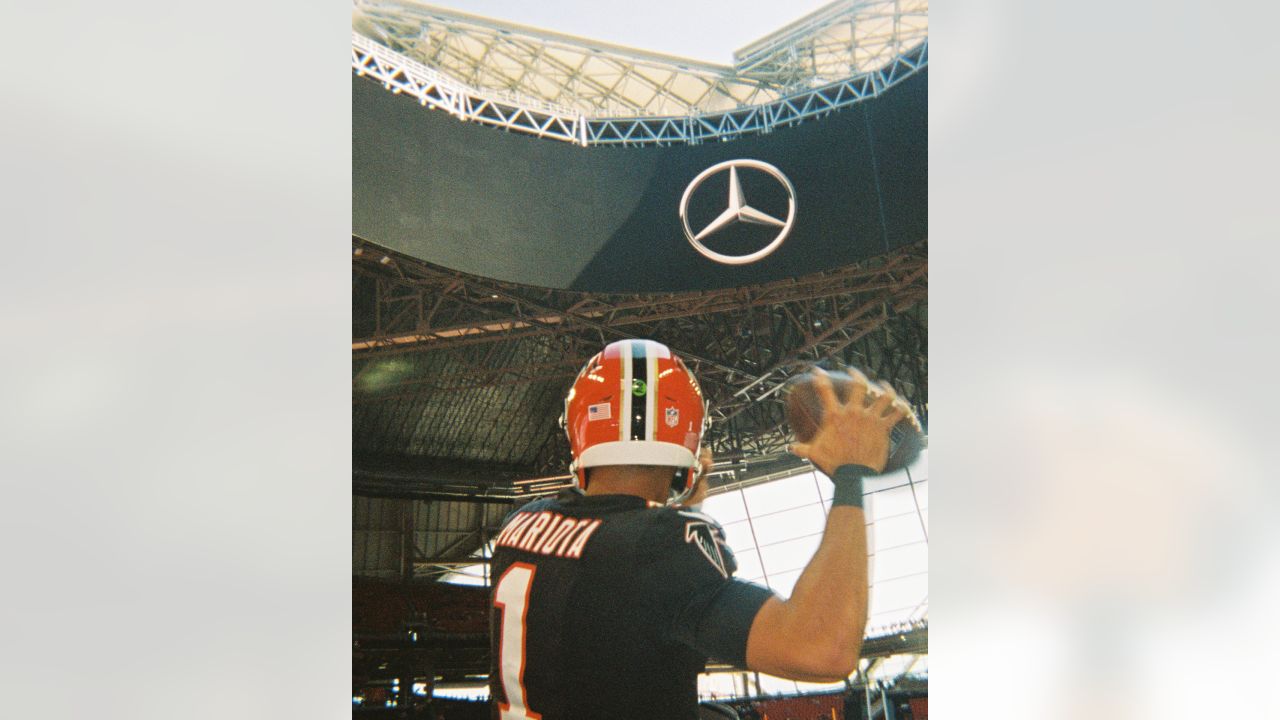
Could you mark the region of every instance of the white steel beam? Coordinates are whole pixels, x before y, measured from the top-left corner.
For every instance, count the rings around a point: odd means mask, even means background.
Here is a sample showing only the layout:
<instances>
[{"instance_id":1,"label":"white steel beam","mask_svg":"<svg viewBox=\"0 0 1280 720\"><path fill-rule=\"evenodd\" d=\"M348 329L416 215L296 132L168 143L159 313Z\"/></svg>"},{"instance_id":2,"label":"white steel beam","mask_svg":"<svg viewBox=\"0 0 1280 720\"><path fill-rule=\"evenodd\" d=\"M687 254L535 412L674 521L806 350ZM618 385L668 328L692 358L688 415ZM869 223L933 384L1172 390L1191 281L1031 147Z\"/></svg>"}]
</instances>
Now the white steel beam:
<instances>
[{"instance_id":1,"label":"white steel beam","mask_svg":"<svg viewBox=\"0 0 1280 720\"><path fill-rule=\"evenodd\" d=\"M509 24L403 0L356 0L352 52L353 71L381 81L388 90L413 96L424 106L447 111L461 119L582 145L696 144L760 133L821 116L875 96L928 65L927 0L838 0L735 53L735 66L718 66Z\"/></svg>"}]
</instances>

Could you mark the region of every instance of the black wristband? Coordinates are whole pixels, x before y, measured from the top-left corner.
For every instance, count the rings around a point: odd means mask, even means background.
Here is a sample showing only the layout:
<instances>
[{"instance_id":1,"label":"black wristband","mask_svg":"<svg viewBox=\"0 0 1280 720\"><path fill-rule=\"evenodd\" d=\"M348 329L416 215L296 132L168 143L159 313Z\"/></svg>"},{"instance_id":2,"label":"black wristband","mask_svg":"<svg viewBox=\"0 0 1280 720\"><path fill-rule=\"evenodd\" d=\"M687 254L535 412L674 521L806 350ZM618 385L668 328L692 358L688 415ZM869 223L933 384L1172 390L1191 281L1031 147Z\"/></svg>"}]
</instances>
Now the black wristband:
<instances>
[{"instance_id":1,"label":"black wristband","mask_svg":"<svg viewBox=\"0 0 1280 720\"><path fill-rule=\"evenodd\" d=\"M831 477L835 488L832 500L832 506L850 506L863 507L863 476L874 474L872 469L865 466L853 464L839 466Z\"/></svg>"}]
</instances>

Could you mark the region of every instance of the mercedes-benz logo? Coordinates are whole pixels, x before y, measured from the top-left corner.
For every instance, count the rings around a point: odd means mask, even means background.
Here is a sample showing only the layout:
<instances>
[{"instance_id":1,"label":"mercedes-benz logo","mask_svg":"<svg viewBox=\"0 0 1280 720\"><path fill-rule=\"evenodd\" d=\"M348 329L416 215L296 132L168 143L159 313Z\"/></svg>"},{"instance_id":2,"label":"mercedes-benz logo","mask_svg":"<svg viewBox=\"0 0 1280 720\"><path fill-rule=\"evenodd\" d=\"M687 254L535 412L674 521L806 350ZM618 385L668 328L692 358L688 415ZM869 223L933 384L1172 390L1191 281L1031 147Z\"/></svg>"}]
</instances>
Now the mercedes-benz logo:
<instances>
[{"instance_id":1,"label":"mercedes-benz logo","mask_svg":"<svg viewBox=\"0 0 1280 720\"><path fill-rule=\"evenodd\" d=\"M721 162L708 168L695 177L685 189L679 205L679 214L686 237L696 250L708 259L725 264L745 264L754 262L769 255L785 240L793 226L796 212L796 193L789 179L773 165L759 160L739 159ZM778 219L747 205L738 176L738 168L748 168L763 171L778 181L786 191L788 199L788 208L785 220ZM770 226L780 228L776 236L764 247L752 253L738 256L721 254L711 250L701 243L703 239L735 223L746 223ZM729 173L728 207L709 224L695 234L690 226L687 211L690 197L706 179L727 169Z\"/></svg>"}]
</instances>

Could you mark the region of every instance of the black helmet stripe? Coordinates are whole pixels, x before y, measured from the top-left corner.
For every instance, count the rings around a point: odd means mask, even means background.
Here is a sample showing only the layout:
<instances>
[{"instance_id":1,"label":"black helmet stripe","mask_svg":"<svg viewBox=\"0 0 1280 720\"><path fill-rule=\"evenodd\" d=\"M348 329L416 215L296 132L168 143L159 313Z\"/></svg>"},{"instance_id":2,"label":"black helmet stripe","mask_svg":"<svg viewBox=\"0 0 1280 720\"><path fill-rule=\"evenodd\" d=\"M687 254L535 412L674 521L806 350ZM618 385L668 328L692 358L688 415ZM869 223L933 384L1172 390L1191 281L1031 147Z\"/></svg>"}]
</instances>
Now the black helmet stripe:
<instances>
[{"instance_id":1,"label":"black helmet stripe","mask_svg":"<svg viewBox=\"0 0 1280 720\"><path fill-rule=\"evenodd\" d=\"M631 410L631 425L630 440L646 440L647 411L648 375L648 343L642 340L632 340L631 344L632 386L626 390L632 394ZM644 389L644 394L636 394L639 389Z\"/></svg>"}]
</instances>

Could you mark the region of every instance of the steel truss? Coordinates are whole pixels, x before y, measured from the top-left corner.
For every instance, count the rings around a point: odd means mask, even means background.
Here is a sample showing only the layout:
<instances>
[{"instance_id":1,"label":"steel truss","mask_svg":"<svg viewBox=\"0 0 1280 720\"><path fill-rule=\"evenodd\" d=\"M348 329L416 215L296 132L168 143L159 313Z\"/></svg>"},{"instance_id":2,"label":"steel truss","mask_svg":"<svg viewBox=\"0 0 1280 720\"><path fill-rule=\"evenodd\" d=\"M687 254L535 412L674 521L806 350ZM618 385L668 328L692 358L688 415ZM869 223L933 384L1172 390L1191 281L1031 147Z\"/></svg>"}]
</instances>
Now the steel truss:
<instances>
[{"instance_id":1,"label":"steel truss","mask_svg":"<svg viewBox=\"0 0 1280 720\"><path fill-rule=\"evenodd\" d=\"M352 69L379 81L389 90L415 97L422 105L449 112L459 119L583 145L643 145L696 144L766 132L821 116L875 96L928 65L927 0L839 1L741 50L730 67L665 56L497 22L428 6L367 0L356 4L360 13L352 39Z\"/></svg>"},{"instance_id":2,"label":"steel truss","mask_svg":"<svg viewBox=\"0 0 1280 720\"><path fill-rule=\"evenodd\" d=\"M768 458L783 455L786 439L780 390L788 378L818 361L829 360L855 365L893 384L927 423L927 251L923 243L845 268L759 286L663 295L604 295L528 287L473 276L424 263L353 238L353 272L371 281L370 320L355 329L353 403L364 404L451 394L510 394L529 384L561 395L582 364L606 343L621 338L650 337L666 343L689 362L712 406L711 445L720 458ZM435 361L432 373L404 376L368 387L362 380L394 356L415 353ZM553 432L537 455L534 472L549 475L563 472L567 453L562 433Z\"/></svg>"}]
</instances>

